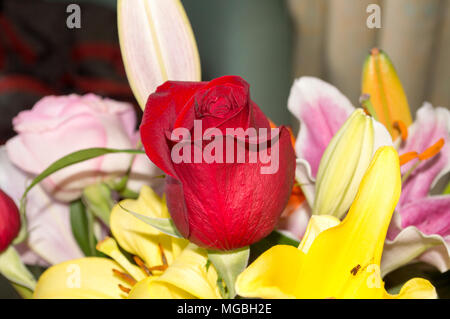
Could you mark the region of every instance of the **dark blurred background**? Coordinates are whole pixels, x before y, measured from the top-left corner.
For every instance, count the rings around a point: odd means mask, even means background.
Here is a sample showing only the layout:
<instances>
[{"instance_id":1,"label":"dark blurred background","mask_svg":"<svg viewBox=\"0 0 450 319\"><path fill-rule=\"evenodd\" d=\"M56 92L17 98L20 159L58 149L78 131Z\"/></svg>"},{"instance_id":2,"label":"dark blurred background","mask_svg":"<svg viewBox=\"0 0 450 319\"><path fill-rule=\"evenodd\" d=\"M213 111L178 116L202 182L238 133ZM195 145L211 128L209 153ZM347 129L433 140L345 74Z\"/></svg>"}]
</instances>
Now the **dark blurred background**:
<instances>
[{"instance_id":1,"label":"dark blurred background","mask_svg":"<svg viewBox=\"0 0 450 319\"><path fill-rule=\"evenodd\" d=\"M450 65L447 61L450 56L450 9L449 0L242 0L182 0L196 36L200 53L204 80L227 74L241 74L251 85L251 96L276 123L293 124L286 108L286 102L293 78L304 75L318 76L334 84L356 104L359 96L361 67L368 50L378 45L392 57L406 91L413 112L426 100L434 104L448 107L450 103ZM21 110L29 108L43 95L92 92L121 100L134 101L124 73L118 43L115 12L116 0L1 0L0 8L0 144L12 136L11 118ZM66 24L66 8L71 2L81 5L82 29L67 29ZM371 29L366 26L368 4L376 3L381 7L381 29Z\"/></svg>"},{"instance_id":2,"label":"dark blurred background","mask_svg":"<svg viewBox=\"0 0 450 319\"><path fill-rule=\"evenodd\" d=\"M416 110L424 100L446 107L450 106L450 0L227 0L182 0L196 37L201 59L203 80L208 80L226 74L242 75L251 85L252 97L277 124L294 124L285 106L293 78L304 75L318 76L334 84L356 104L359 96L362 63L370 48L378 46L387 52L393 60L406 91L412 110ZM92 92L116 99L135 103L124 72L118 43L115 6L117 0L0 0L0 145L13 135L11 120L19 111L31 108L35 102L45 95ZM71 2L81 6L81 29L67 29L66 24L66 8ZM368 4L378 4L381 9L381 29L369 29L365 24L369 15L366 11ZM0 284L0 298L15 295L12 289Z\"/></svg>"}]
</instances>

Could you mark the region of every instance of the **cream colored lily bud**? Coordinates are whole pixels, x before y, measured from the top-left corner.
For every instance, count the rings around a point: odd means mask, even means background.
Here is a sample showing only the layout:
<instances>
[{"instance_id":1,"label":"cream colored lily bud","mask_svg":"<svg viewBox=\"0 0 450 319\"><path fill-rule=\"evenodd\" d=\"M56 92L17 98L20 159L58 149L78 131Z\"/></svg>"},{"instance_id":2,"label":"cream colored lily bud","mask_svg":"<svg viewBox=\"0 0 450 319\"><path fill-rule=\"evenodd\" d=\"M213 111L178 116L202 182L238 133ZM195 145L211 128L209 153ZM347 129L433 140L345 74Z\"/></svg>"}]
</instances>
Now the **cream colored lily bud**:
<instances>
[{"instance_id":1,"label":"cream colored lily bud","mask_svg":"<svg viewBox=\"0 0 450 319\"><path fill-rule=\"evenodd\" d=\"M144 109L149 95L154 92L157 87L168 80L179 81L201 81L200 59L194 35L188 18L180 0L117 0L118 31L122 56L128 80L135 97L142 109Z\"/></svg>"},{"instance_id":2,"label":"cream colored lily bud","mask_svg":"<svg viewBox=\"0 0 450 319\"><path fill-rule=\"evenodd\" d=\"M317 176L316 190L316 194L313 207L313 213L331 215L342 218L346 213L354 199L361 181L371 161L373 155L380 146L387 145L392 145L392 141L386 129L371 117L365 114L362 109L357 109L351 115L330 142L321 159Z\"/></svg>"}]
</instances>

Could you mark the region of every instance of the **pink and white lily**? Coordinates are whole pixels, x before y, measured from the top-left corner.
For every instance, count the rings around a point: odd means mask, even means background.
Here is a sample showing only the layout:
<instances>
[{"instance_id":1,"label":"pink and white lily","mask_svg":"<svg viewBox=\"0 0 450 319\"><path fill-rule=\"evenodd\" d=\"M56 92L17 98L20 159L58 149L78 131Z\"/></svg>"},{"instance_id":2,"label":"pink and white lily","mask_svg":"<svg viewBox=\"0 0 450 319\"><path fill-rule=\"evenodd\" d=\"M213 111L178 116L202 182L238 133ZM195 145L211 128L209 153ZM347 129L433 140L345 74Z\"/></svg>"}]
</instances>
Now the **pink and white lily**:
<instances>
[{"instance_id":1,"label":"pink and white lily","mask_svg":"<svg viewBox=\"0 0 450 319\"><path fill-rule=\"evenodd\" d=\"M430 190L449 170L449 134L450 120L449 111L443 108L434 108L427 103L418 111L416 122L409 128L410 136L402 143L400 137L396 143L399 155L415 151L418 157L402 167L402 173L404 177L403 192L391 225L382 259L382 270L384 274L414 260L421 260L435 265L441 272L450 268L449 238L450 232L450 195L429 196ZM302 237L314 203L316 184L315 180L324 151L334 136L355 109L351 103L337 88L319 79L310 77L303 77L294 81L288 101L288 107L291 112L300 122L300 130L296 141L297 165L296 177L307 200L292 214L282 221L283 229L290 231L295 237ZM429 159L419 160L418 156L442 137L444 145L439 154ZM383 144L389 142L383 141L378 143ZM409 172L414 165L413 171Z\"/></svg>"},{"instance_id":2,"label":"pink and white lily","mask_svg":"<svg viewBox=\"0 0 450 319\"><path fill-rule=\"evenodd\" d=\"M450 195L430 195L430 191L443 179L450 170L450 111L442 107L434 107L428 103L424 103L422 107L417 111L416 120L409 128L408 138L400 144L399 154L423 153L430 149L430 143L441 147L439 153L429 159L421 160L419 156L402 166L403 184L402 194L389 230L385 247L382 265L383 272L387 273L406 263L417 260L432 264L442 272L450 270Z\"/></svg>"},{"instance_id":3,"label":"pink and white lily","mask_svg":"<svg viewBox=\"0 0 450 319\"><path fill-rule=\"evenodd\" d=\"M375 151L382 145L392 145L392 141L387 131L380 123L365 115L361 109L357 110L345 96L335 87L319 79L311 77L302 77L294 82L288 101L288 108L300 122L300 128L295 147L298 159L297 160L296 178L301 187L306 199L299 208L281 222L282 228L289 230L297 237L302 237L312 210L313 214L332 214L340 218L345 214L354 198L359 183ZM333 184L335 192L327 192L329 182ZM335 158L344 155L350 157L340 162ZM316 183L316 176L320 180L325 180L325 184ZM333 202L333 198L339 197L343 200ZM322 203L324 198L330 199L328 203ZM332 148L327 148L333 139ZM330 173L330 167L334 167L334 172ZM340 190L347 189L345 193Z\"/></svg>"}]
</instances>

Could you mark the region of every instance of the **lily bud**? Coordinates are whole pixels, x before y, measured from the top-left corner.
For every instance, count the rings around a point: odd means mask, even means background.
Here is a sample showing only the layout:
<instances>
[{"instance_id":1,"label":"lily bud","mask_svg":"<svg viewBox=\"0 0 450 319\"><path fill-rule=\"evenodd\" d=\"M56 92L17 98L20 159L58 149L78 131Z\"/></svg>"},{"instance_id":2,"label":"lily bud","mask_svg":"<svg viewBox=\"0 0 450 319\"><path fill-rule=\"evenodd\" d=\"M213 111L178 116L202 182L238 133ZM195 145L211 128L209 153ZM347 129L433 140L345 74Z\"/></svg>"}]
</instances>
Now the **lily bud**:
<instances>
[{"instance_id":1,"label":"lily bud","mask_svg":"<svg viewBox=\"0 0 450 319\"><path fill-rule=\"evenodd\" d=\"M373 48L364 63L362 75L362 94L369 94L370 98L379 121L384 124L393 138L397 137L399 132L393 128L396 122L403 124L407 127L412 124L412 119L407 99L404 90L393 65L386 53L376 48Z\"/></svg>"},{"instance_id":2,"label":"lily bud","mask_svg":"<svg viewBox=\"0 0 450 319\"><path fill-rule=\"evenodd\" d=\"M340 218L344 216L354 199L361 181L371 161L373 155L378 148L383 145L392 145L392 141L389 134L383 126L371 117L366 115L362 109L356 109L332 139L326 149L320 162L317 176L316 191L316 196L314 201L313 210L313 214L321 214L332 215Z\"/></svg>"},{"instance_id":3,"label":"lily bud","mask_svg":"<svg viewBox=\"0 0 450 319\"><path fill-rule=\"evenodd\" d=\"M129 84L139 105L144 109L148 96L160 85L168 80L189 81L201 81L200 59L194 35L189 21L180 0L165 0L161 1L145 0L134 1L120 0L117 3L118 31L122 56Z\"/></svg>"},{"instance_id":4,"label":"lily bud","mask_svg":"<svg viewBox=\"0 0 450 319\"><path fill-rule=\"evenodd\" d=\"M4 251L10 244L18 234L20 229L20 216L19 211L16 205L12 199L5 193L0 189L0 253Z\"/></svg>"}]
</instances>

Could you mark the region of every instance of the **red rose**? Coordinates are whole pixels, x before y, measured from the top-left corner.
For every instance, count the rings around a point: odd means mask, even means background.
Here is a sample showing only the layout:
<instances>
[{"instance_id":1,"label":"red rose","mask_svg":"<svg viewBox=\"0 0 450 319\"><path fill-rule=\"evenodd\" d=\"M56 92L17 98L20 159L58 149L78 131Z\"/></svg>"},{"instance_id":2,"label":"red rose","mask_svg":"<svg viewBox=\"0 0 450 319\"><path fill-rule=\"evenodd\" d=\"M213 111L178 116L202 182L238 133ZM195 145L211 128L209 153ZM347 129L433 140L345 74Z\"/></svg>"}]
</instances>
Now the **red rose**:
<instances>
[{"instance_id":1,"label":"red rose","mask_svg":"<svg viewBox=\"0 0 450 319\"><path fill-rule=\"evenodd\" d=\"M18 209L16 205L12 199L5 193L0 189L0 253L4 251L10 244L18 234L20 229L20 217Z\"/></svg>"},{"instance_id":2,"label":"red rose","mask_svg":"<svg viewBox=\"0 0 450 319\"><path fill-rule=\"evenodd\" d=\"M249 97L249 85L242 78L235 76L226 76L207 82L181 82L169 81L160 86L148 99L140 129L142 141L148 156L154 163L167 173L166 190L168 208L175 224L182 235L201 247L224 250L236 249L256 242L268 235L274 228L283 209L287 202L294 182L295 156L291 143L289 131L284 127L271 131L268 119Z\"/></svg>"}]
</instances>

